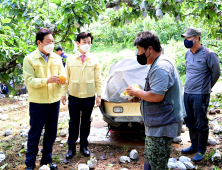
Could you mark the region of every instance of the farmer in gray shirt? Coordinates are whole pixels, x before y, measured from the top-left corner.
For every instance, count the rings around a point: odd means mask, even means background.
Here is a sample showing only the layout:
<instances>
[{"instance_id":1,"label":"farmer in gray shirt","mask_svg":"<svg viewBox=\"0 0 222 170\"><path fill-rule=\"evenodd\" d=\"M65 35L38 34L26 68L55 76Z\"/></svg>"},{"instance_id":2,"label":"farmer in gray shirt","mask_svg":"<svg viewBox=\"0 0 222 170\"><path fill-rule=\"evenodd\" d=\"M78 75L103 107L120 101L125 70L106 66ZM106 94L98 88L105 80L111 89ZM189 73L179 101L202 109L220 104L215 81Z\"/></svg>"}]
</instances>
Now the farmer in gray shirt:
<instances>
[{"instance_id":1,"label":"farmer in gray shirt","mask_svg":"<svg viewBox=\"0 0 222 170\"><path fill-rule=\"evenodd\" d=\"M206 149L208 139L209 131L207 114L207 110L209 103L210 95L212 87L214 86L220 76L220 66L218 57L216 53L209 49L203 46L200 42L201 31L196 28L188 28L185 33L180 36L185 37L184 44L186 48L191 48L187 52L185 56L186 62L186 78L184 90L184 103L187 115L185 122L188 127L191 141L191 146L188 148L182 150L182 153L193 153L197 152L197 154L193 157L193 161L201 161L204 157Z\"/></svg>"},{"instance_id":2,"label":"farmer in gray shirt","mask_svg":"<svg viewBox=\"0 0 222 170\"><path fill-rule=\"evenodd\" d=\"M139 33L137 37L134 42L134 45L137 46L138 51L137 56L137 61L142 65L147 65L151 64L151 66L147 76L145 79L146 81L145 90L138 90L137 88L130 86L125 91L132 96L136 96L131 102L138 102L139 99L142 99L141 106L141 111L145 126L145 133L146 137L145 144L145 159L144 170L168 170L167 163L170 155L171 149L171 144L173 137L180 136L183 118L186 116L183 101L182 92L182 88L179 74L173 64L161 54L161 45L159 39L156 34L150 31L146 31Z\"/></svg>"}]
</instances>

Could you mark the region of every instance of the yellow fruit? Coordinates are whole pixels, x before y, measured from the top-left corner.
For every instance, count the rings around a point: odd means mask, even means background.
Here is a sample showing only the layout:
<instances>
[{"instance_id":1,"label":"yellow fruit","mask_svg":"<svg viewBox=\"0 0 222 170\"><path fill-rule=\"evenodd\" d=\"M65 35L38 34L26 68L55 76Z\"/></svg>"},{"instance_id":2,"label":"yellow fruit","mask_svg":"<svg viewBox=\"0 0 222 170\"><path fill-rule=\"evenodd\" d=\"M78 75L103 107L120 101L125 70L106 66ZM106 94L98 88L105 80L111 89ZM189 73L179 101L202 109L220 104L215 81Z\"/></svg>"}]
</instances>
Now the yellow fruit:
<instances>
[{"instance_id":1,"label":"yellow fruit","mask_svg":"<svg viewBox=\"0 0 222 170\"><path fill-rule=\"evenodd\" d=\"M122 92L125 96L129 94L128 93L127 94L125 90L124 92Z\"/></svg>"},{"instance_id":2,"label":"yellow fruit","mask_svg":"<svg viewBox=\"0 0 222 170\"><path fill-rule=\"evenodd\" d=\"M136 84L133 86L136 87L140 89L142 89Z\"/></svg>"},{"instance_id":3,"label":"yellow fruit","mask_svg":"<svg viewBox=\"0 0 222 170\"><path fill-rule=\"evenodd\" d=\"M61 82L66 82L66 78L67 80L66 76L62 75L59 75L59 78Z\"/></svg>"}]
</instances>

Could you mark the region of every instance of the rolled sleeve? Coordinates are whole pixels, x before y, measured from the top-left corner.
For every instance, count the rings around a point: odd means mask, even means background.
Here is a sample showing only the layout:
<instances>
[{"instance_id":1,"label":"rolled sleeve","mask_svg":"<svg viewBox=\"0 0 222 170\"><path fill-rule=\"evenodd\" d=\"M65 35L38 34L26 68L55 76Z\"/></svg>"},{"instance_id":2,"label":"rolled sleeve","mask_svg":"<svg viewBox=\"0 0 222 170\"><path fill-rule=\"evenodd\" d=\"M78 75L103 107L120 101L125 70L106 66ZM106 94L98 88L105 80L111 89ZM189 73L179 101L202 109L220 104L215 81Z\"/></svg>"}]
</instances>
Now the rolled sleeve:
<instances>
[{"instance_id":1,"label":"rolled sleeve","mask_svg":"<svg viewBox=\"0 0 222 170\"><path fill-rule=\"evenodd\" d=\"M150 81L149 79L150 86L152 93L154 93L160 95L165 95L165 94L168 90L169 79L170 80L169 74L166 70L162 69L159 68L159 69L154 70L150 76Z\"/></svg>"}]
</instances>

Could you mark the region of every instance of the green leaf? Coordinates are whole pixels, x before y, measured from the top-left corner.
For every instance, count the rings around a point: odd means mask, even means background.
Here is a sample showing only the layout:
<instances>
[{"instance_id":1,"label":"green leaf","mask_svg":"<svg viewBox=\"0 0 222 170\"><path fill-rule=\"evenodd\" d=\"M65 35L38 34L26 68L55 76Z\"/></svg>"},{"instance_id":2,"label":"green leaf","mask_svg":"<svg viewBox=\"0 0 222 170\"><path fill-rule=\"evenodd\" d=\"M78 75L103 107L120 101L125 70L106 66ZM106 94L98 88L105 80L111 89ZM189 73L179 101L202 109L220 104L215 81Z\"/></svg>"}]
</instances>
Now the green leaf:
<instances>
[{"instance_id":1,"label":"green leaf","mask_svg":"<svg viewBox=\"0 0 222 170\"><path fill-rule=\"evenodd\" d=\"M0 62L3 60L4 56L0 53Z\"/></svg>"},{"instance_id":2,"label":"green leaf","mask_svg":"<svg viewBox=\"0 0 222 170\"><path fill-rule=\"evenodd\" d=\"M18 69L17 72L17 74L22 74L23 73L22 69Z\"/></svg>"},{"instance_id":3,"label":"green leaf","mask_svg":"<svg viewBox=\"0 0 222 170\"><path fill-rule=\"evenodd\" d=\"M27 11L25 11L22 15L23 17L26 16L27 16Z\"/></svg>"},{"instance_id":4,"label":"green leaf","mask_svg":"<svg viewBox=\"0 0 222 170\"><path fill-rule=\"evenodd\" d=\"M137 0L136 1L135 0L133 4L136 5L141 1Z\"/></svg>"},{"instance_id":5,"label":"green leaf","mask_svg":"<svg viewBox=\"0 0 222 170\"><path fill-rule=\"evenodd\" d=\"M68 18L66 18L68 17L64 18L63 22L63 26L66 27L67 27L68 23Z\"/></svg>"},{"instance_id":6,"label":"green leaf","mask_svg":"<svg viewBox=\"0 0 222 170\"><path fill-rule=\"evenodd\" d=\"M22 63L22 62L24 58L24 56L20 56L22 55L18 56L18 62L21 63Z\"/></svg>"},{"instance_id":7,"label":"green leaf","mask_svg":"<svg viewBox=\"0 0 222 170\"><path fill-rule=\"evenodd\" d=\"M6 73L4 72L0 74L1 76L2 82L4 80L5 81L9 79L9 75ZM13 146L8 146L7 145L7 149L9 147L9 148Z\"/></svg>"},{"instance_id":8,"label":"green leaf","mask_svg":"<svg viewBox=\"0 0 222 170\"><path fill-rule=\"evenodd\" d=\"M24 148L20 150L20 153L26 152L26 149Z\"/></svg>"},{"instance_id":9,"label":"green leaf","mask_svg":"<svg viewBox=\"0 0 222 170\"><path fill-rule=\"evenodd\" d=\"M24 29L26 28L26 27L24 23L23 23L19 26Z\"/></svg>"},{"instance_id":10,"label":"green leaf","mask_svg":"<svg viewBox=\"0 0 222 170\"><path fill-rule=\"evenodd\" d=\"M205 10L202 10L200 14L200 16L202 19L205 14Z\"/></svg>"},{"instance_id":11,"label":"green leaf","mask_svg":"<svg viewBox=\"0 0 222 170\"><path fill-rule=\"evenodd\" d=\"M8 163L4 164L4 165L0 167L1 170L2 170L6 169L4 168L9 164Z\"/></svg>"},{"instance_id":12,"label":"green leaf","mask_svg":"<svg viewBox=\"0 0 222 170\"><path fill-rule=\"evenodd\" d=\"M49 2L55 3L56 5L61 6L61 0L50 0Z\"/></svg>"},{"instance_id":13,"label":"green leaf","mask_svg":"<svg viewBox=\"0 0 222 170\"><path fill-rule=\"evenodd\" d=\"M132 10L132 7L129 7L129 10L128 10L131 14Z\"/></svg>"},{"instance_id":14,"label":"green leaf","mask_svg":"<svg viewBox=\"0 0 222 170\"><path fill-rule=\"evenodd\" d=\"M10 1L8 1L8 6L11 6L12 4L12 2ZM7 1L6 0L6 2L7 2Z\"/></svg>"},{"instance_id":15,"label":"green leaf","mask_svg":"<svg viewBox=\"0 0 222 170\"><path fill-rule=\"evenodd\" d=\"M85 19L84 18L80 18L80 22L85 23Z\"/></svg>"},{"instance_id":16,"label":"green leaf","mask_svg":"<svg viewBox=\"0 0 222 170\"><path fill-rule=\"evenodd\" d=\"M22 157L22 155L19 151L18 153L19 157Z\"/></svg>"},{"instance_id":17,"label":"green leaf","mask_svg":"<svg viewBox=\"0 0 222 170\"><path fill-rule=\"evenodd\" d=\"M79 17L77 16L75 16L75 22L79 22Z\"/></svg>"},{"instance_id":18,"label":"green leaf","mask_svg":"<svg viewBox=\"0 0 222 170\"><path fill-rule=\"evenodd\" d=\"M109 167L113 167L115 165L111 164L106 165Z\"/></svg>"},{"instance_id":19,"label":"green leaf","mask_svg":"<svg viewBox=\"0 0 222 170\"><path fill-rule=\"evenodd\" d=\"M12 9L11 14L15 16L18 15L19 11L17 10L13 10Z\"/></svg>"},{"instance_id":20,"label":"green leaf","mask_svg":"<svg viewBox=\"0 0 222 170\"><path fill-rule=\"evenodd\" d=\"M75 4L75 8L81 8L82 10L83 5L81 3L77 2Z\"/></svg>"},{"instance_id":21,"label":"green leaf","mask_svg":"<svg viewBox=\"0 0 222 170\"><path fill-rule=\"evenodd\" d=\"M11 144L10 146L9 144L6 148L8 149L12 148Z\"/></svg>"},{"instance_id":22,"label":"green leaf","mask_svg":"<svg viewBox=\"0 0 222 170\"><path fill-rule=\"evenodd\" d=\"M80 28L77 28L78 33L82 32L80 30Z\"/></svg>"},{"instance_id":23,"label":"green leaf","mask_svg":"<svg viewBox=\"0 0 222 170\"><path fill-rule=\"evenodd\" d=\"M102 5L102 8L106 8L106 4L105 4L104 0L101 1Z\"/></svg>"},{"instance_id":24,"label":"green leaf","mask_svg":"<svg viewBox=\"0 0 222 170\"><path fill-rule=\"evenodd\" d=\"M205 8L204 7L204 4L198 4L198 8L201 9Z\"/></svg>"},{"instance_id":25,"label":"green leaf","mask_svg":"<svg viewBox=\"0 0 222 170\"><path fill-rule=\"evenodd\" d=\"M7 18L3 20L3 23L10 23L11 21L11 19Z\"/></svg>"},{"instance_id":26,"label":"green leaf","mask_svg":"<svg viewBox=\"0 0 222 170\"><path fill-rule=\"evenodd\" d=\"M71 9L69 8L65 8L65 12L68 13L72 12L71 11Z\"/></svg>"}]
</instances>

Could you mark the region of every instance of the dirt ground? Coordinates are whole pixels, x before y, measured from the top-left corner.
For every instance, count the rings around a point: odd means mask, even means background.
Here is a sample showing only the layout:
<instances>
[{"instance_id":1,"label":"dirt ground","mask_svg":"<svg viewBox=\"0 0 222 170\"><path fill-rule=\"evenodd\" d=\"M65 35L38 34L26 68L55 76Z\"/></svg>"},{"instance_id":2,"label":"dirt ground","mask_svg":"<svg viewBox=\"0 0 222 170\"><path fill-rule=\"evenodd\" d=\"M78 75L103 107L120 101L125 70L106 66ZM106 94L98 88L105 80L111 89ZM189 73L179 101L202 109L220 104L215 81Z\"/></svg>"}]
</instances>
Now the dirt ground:
<instances>
[{"instance_id":1,"label":"dirt ground","mask_svg":"<svg viewBox=\"0 0 222 170\"><path fill-rule=\"evenodd\" d=\"M145 137L143 127L136 130L120 130L116 129L110 132L105 143L104 140L106 132L100 133L103 128L107 129L107 124L104 122L97 122L99 115L94 114L92 125L93 129L89 141L89 148L91 152L91 156L96 157L97 163L96 170L119 170L123 168L134 170L142 170L144 162L144 141ZM11 170L16 170L25 169L25 151L22 144L28 139L20 136L20 126L24 124L29 126L29 121L28 106L21 106L21 101L6 98L4 99L0 99L0 105L2 108L14 105L18 105L17 109L9 109L1 114L8 114L9 118L5 121L0 120L0 150L6 155L6 159L0 163L0 169ZM69 170L77 170L79 164L85 163L91 158L84 157L79 151L79 144L77 144L77 151L75 156L70 160L66 160L65 157L68 147L67 142L61 145L61 140L67 140L67 137L59 137L59 132L63 129L68 129L68 119L63 122L60 122L58 126L58 137L53 148L53 162L56 163L60 170L66 169ZM209 170L214 170L213 166L217 167L217 169L222 169L222 162L212 163L211 158L214 149L216 148L222 151L222 135L218 134L218 144L215 146L208 146L206 156L204 160L198 163L194 163L199 167L196 169ZM125 164L119 162L120 156L129 156L129 154L132 149L136 149L139 154L137 159ZM180 150L186 146L183 142L180 144L172 144L171 157L178 159L181 154ZM5 129L13 129L13 134L9 136L3 136ZM39 164L41 157L41 152L39 152L36 162L36 170L39 169ZM68 107L61 104L60 113L68 111ZM42 141L43 137L41 137L39 145L39 150L42 150ZM220 123L222 123L222 115L218 114L217 116ZM94 137L95 137L100 140L94 142ZM195 155L184 155L191 158ZM216 117L216 115L209 115L209 117ZM108 142L113 140L115 142Z\"/></svg>"}]
</instances>

